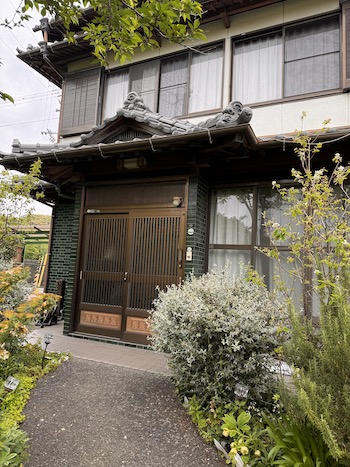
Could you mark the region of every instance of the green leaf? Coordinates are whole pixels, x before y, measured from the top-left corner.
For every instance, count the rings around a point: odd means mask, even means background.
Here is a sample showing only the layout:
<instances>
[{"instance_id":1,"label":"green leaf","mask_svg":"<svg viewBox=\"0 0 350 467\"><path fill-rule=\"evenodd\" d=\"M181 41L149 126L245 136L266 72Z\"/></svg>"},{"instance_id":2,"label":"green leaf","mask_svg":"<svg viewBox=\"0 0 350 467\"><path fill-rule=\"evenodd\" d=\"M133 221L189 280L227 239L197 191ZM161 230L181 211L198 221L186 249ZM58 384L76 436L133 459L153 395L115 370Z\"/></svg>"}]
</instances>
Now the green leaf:
<instances>
[{"instance_id":1,"label":"green leaf","mask_svg":"<svg viewBox=\"0 0 350 467\"><path fill-rule=\"evenodd\" d=\"M5 101L8 100L13 103L14 103L14 99L8 94L4 92L0 91L0 98Z\"/></svg>"},{"instance_id":2,"label":"green leaf","mask_svg":"<svg viewBox=\"0 0 350 467\"><path fill-rule=\"evenodd\" d=\"M241 412L237 419L237 423L238 427L242 429L242 426L246 425L250 420L251 419L251 415L247 412L243 411L245 412Z\"/></svg>"}]
</instances>

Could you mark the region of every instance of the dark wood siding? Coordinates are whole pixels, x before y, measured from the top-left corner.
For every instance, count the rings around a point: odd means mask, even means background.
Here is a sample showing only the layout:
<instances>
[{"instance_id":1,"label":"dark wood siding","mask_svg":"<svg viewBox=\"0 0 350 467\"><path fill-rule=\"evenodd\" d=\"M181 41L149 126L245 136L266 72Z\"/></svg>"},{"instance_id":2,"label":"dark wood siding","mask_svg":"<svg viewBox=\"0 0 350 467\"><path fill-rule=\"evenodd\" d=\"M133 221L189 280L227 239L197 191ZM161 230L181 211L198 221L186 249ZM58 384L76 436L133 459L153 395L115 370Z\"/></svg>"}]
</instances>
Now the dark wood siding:
<instances>
[{"instance_id":1,"label":"dark wood siding","mask_svg":"<svg viewBox=\"0 0 350 467\"><path fill-rule=\"evenodd\" d=\"M65 135L89 131L96 122L98 107L100 80L100 69L95 69L66 77L63 89L63 96L61 116L61 135Z\"/></svg>"}]
</instances>

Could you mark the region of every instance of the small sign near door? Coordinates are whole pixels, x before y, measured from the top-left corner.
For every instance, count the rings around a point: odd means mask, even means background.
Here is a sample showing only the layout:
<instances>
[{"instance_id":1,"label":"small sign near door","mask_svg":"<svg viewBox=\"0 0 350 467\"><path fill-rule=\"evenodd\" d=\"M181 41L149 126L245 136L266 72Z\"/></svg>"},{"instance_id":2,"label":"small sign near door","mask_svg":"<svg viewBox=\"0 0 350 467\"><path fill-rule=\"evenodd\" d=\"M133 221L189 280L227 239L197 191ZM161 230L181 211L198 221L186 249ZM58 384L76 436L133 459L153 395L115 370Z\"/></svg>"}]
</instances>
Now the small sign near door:
<instances>
[{"instance_id":1,"label":"small sign near door","mask_svg":"<svg viewBox=\"0 0 350 467\"><path fill-rule=\"evenodd\" d=\"M186 261L192 261L192 247L187 247L186 252Z\"/></svg>"}]
</instances>

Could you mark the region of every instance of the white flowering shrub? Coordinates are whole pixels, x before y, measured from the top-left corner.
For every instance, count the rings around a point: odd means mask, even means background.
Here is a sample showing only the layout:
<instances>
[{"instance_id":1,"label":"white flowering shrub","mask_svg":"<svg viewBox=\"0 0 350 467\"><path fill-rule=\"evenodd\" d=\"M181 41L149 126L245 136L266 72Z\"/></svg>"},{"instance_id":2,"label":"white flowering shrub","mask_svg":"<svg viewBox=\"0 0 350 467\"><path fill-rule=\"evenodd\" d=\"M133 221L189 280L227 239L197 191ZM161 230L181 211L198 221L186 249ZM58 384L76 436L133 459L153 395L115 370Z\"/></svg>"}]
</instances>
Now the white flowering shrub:
<instances>
[{"instance_id":1,"label":"white flowering shrub","mask_svg":"<svg viewBox=\"0 0 350 467\"><path fill-rule=\"evenodd\" d=\"M254 399L257 403L266 401L271 395L276 383L276 377L269 370L275 362L276 350L281 344L286 313L279 305L273 302L266 288L243 278L231 278L227 272L212 272L199 277L193 277L179 286L169 286L166 291L160 291L151 313L152 345L154 349L170 354L169 363L177 390L187 396L196 395L203 403L213 400L223 403L234 399L236 385L243 385L249 388L248 398Z\"/></svg>"}]
</instances>

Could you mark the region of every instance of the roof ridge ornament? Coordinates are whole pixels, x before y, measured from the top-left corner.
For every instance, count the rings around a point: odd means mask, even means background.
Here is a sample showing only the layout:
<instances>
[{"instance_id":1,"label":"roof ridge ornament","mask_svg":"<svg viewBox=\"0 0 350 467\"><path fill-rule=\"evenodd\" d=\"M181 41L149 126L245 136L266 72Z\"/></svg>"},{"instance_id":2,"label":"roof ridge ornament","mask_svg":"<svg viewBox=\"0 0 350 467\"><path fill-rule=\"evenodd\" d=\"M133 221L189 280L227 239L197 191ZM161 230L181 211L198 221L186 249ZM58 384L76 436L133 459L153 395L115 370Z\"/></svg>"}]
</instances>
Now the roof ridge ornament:
<instances>
[{"instance_id":1,"label":"roof ridge ornament","mask_svg":"<svg viewBox=\"0 0 350 467\"><path fill-rule=\"evenodd\" d=\"M238 101L231 101L222 111L211 118L198 124L198 128L206 128L223 127L230 124L234 124L247 123L251 120L252 116L252 109L249 107L244 107L242 103Z\"/></svg>"},{"instance_id":2,"label":"roof ridge ornament","mask_svg":"<svg viewBox=\"0 0 350 467\"><path fill-rule=\"evenodd\" d=\"M136 93L135 91L132 91L128 93L128 94L122 108L128 110L150 111L149 107L145 104L143 98Z\"/></svg>"}]
</instances>

